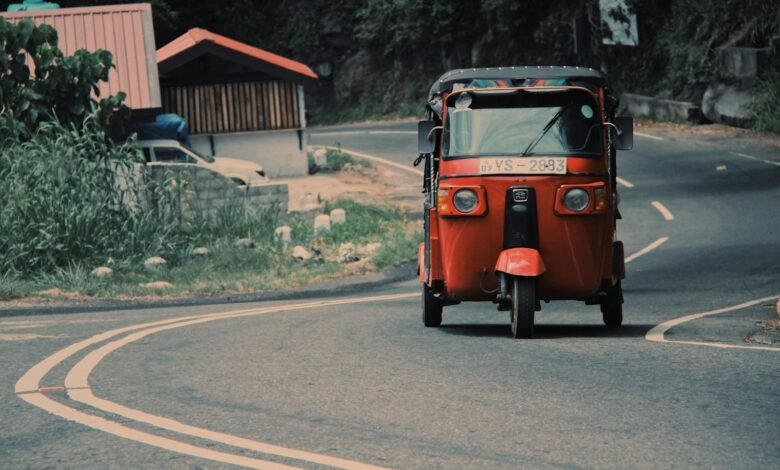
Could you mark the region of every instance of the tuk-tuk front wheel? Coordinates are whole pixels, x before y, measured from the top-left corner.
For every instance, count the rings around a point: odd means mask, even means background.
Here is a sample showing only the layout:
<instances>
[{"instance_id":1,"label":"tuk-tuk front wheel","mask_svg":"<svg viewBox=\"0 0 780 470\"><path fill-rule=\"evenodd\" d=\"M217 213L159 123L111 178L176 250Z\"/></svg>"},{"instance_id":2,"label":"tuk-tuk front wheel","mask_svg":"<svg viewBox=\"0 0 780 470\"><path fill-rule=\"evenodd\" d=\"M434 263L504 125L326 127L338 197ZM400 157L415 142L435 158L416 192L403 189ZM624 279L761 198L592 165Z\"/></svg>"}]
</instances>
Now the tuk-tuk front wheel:
<instances>
[{"instance_id":1,"label":"tuk-tuk front wheel","mask_svg":"<svg viewBox=\"0 0 780 470\"><path fill-rule=\"evenodd\" d=\"M601 310L604 324L610 328L617 328L622 325L623 317L622 306L623 302L622 287L619 280L615 285L611 287L607 291L607 295L601 300Z\"/></svg>"},{"instance_id":2,"label":"tuk-tuk front wheel","mask_svg":"<svg viewBox=\"0 0 780 470\"><path fill-rule=\"evenodd\" d=\"M436 327L441 326L443 306L442 300L434 296L432 291L428 285L423 284L422 303L422 320L425 327Z\"/></svg>"},{"instance_id":3,"label":"tuk-tuk front wheel","mask_svg":"<svg viewBox=\"0 0 780 470\"><path fill-rule=\"evenodd\" d=\"M535 309L535 281L533 278L521 277L514 277L512 280L511 303L511 324L512 336L515 338L531 338L533 334L533 330Z\"/></svg>"}]
</instances>

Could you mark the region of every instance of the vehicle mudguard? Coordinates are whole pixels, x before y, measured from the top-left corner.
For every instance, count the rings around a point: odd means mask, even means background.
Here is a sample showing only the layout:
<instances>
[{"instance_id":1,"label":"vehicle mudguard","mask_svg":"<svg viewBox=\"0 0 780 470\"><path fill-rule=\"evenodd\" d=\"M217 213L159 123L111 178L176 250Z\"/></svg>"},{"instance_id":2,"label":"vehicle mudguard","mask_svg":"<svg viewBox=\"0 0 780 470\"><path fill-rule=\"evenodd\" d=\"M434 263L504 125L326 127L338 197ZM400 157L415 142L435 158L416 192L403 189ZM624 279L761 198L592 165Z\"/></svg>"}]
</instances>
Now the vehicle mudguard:
<instances>
[{"instance_id":1,"label":"vehicle mudguard","mask_svg":"<svg viewBox=\"0 0 780 470\"><path fill-rule=\"evenodd\" d=\"M418 278L421 283L427 283L427 274L425 268L425 243L420 243L418 247L418 263L417 270Z\"/></svg>"},{"instance_id":2,"label":"vehicle mudguard","mask_svg":"<svg viewBox=\"0 0 780 470\"><path fill-rule=\"evenodd\" d=\"M535 277L543 274L546 270L543 260L539 251L533 248L510 248L512 249L503 250L499 255L495 268L495 272L503 272L514 276Z\"/></svg>"}]
</instances>

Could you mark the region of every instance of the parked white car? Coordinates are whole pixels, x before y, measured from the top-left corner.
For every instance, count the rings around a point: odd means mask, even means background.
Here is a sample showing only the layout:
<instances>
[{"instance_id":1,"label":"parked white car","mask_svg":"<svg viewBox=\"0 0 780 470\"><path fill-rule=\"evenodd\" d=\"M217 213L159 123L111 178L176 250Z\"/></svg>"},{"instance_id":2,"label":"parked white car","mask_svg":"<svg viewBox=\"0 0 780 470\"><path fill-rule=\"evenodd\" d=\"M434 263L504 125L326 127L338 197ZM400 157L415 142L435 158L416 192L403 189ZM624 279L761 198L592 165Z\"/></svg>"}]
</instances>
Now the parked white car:
<instances>
[{"instance_id":1,"label":"parked white car","mask_svg":"<svg viewBox=\"0 0 780 470\"><path fill-rule=\"evenodd\" d=\"M219 173L231 179L240 185L248 185L267 182L269 180L264 171L262 166L254 162L226 157L212 157L203 155L175 140L141 140L137 142L141 148L148 164L152 166L174 166L197 165Z\"/></svg>"}]
</instances>

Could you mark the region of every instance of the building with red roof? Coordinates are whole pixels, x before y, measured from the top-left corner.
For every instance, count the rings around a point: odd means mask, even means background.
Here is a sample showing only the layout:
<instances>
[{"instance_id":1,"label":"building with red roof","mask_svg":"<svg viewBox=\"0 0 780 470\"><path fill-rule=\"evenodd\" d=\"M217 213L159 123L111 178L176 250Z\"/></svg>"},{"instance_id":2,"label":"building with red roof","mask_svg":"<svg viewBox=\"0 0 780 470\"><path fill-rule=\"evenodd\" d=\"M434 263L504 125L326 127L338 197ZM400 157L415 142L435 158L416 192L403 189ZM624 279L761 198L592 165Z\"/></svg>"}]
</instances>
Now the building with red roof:
<instances>
[{"instance_id":1,"label":"building with red roof","mask_svg":"<svg viewBox=\"0 0 780 470\"><path fill-rule=\"evenodd\" d=\"M255 161L262 164L269 176L303 175L308 172L304 138L305 118L304 86L315 83L318 77L307 65L200 28L193 29L156 51L164 112L179 114L186 119L190 129L192 146L203 153L229 156Z\"/></svg>"}]
</instances>

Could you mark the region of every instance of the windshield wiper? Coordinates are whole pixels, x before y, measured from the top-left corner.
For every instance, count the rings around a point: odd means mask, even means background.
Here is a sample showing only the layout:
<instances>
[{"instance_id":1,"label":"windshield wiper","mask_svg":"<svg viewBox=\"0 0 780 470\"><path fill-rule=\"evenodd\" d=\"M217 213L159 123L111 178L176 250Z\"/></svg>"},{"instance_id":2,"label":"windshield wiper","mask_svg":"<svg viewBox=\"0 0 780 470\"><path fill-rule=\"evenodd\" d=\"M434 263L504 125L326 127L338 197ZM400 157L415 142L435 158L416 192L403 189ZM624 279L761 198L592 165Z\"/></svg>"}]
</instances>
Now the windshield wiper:
<instances>
[{"instance_id":1,"label":"windshield wiper","mask_svg":"<svg viewBox=\"0 0 780 470\"><path fill-rule=\"evenodd\" d=\"M545 126L539 134L532 140L524 151L523 150L522 156L527 156L535 147L547 133L558 120L562 115L565 110L566 110L567 106L564 106L557 112Z\"/></svg>"}]
</instances>

